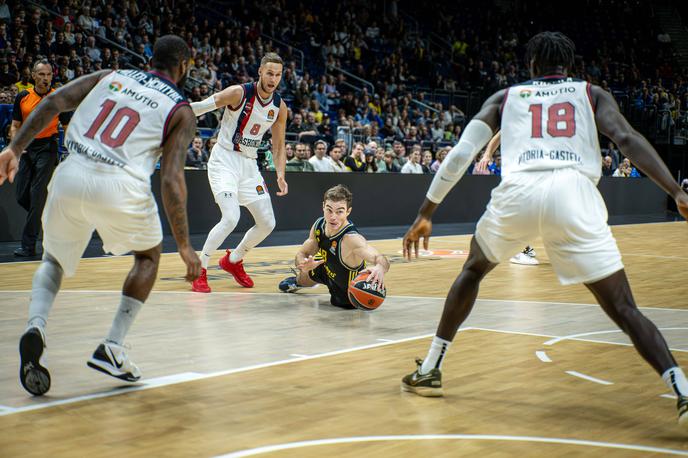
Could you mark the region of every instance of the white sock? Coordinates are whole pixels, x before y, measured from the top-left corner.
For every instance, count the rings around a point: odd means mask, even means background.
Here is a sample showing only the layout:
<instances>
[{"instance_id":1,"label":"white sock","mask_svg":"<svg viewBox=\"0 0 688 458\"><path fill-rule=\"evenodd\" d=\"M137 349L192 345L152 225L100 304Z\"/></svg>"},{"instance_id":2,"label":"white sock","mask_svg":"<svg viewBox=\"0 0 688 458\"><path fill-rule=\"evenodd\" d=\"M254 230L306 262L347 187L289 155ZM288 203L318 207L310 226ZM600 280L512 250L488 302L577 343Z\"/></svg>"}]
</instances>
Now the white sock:
<instances>
[{"instance_id":1,"label":"white sock","mask_svg":"<svg viewBox=\"0 0 688 458\"><path fill-rule=\"evenodd\" d=\"M247 253L265 239L271 233L275 226L275 217L270 199L262 199L250 203L245 206L254 218L255 224L245 235L240 243L231 253L229 262L236 263L242 260Z\"/></svg>"},{"instance_id":2,"label":"white sock","mask_svg":"<svg viewBox=\"0 0 688 458\"><path fill-rule=\"evenodd\" d=\"M688 396L688 381L683 371L680 367L676 366L669 369L662 374L662 378L667 386L678 396Z\"/></svg>"},{"instance_id":3,"label":"white sock","mask_svg":"<svg viewBox=\"0 0 688 458\"><path fill-rule=\"evenodd\" d=\"M119 307L117 311L110 330L106 340L122 345L125 337L144 303L134 298L122 295Z\"/></svg>"},{"instance_id":4,"label":"white sock","mask_svg":"<svg viewBox=\"0 0 688 458\"><path fill-rule=\"evenodd\" d=\"M216 197L216 201L221 210L222 218L210 231L203 247L201 255L202 267L207 269L211 255L215 252L234 229L240 218L240 209L237 199L230 193L219 193Z\"/></svg>"},{"instance_id":5,"label":"white sock","mask_svg":"<svg viewBox=\"0 0 688 458\"><path fill-rule=\"evenodd\" d=\"M426 374L435 368L441 369L445 354L452 342L436 337L434 337L427 355L420 369L420 374Z\"/></svg>"},{"instance_id":6,"label":"white sock","mask_svg":"<svg viewBox=\"0 0 688 458\"><path fill-rule=\"evenodd\" d=\"M42 261L34 275L32 283L31 297L29 307L29 314L28 327L36 327L45 328L48 316L60 287L63 275L63 271L56 259L46 253Z\"/></svg>"},{"instance_id":7,"label":"white sock","mask_svg":"<svg viewBox=\"0 0 688 458\"><path fill-rule=\"evenodd\" d=\"M205 269L208 267L210 258L210 254L202 253L201 256L202 267Z\"/></svg>"}]
</instances>

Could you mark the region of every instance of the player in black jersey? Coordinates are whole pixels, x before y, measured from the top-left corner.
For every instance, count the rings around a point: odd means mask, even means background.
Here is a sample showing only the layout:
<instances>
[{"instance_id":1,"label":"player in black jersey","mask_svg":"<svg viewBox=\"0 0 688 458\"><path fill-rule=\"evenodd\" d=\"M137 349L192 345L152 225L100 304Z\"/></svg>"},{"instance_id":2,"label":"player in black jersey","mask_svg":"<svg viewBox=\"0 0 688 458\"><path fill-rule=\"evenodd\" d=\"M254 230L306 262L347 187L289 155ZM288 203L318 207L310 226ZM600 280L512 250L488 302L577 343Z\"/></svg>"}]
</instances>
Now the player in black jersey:
<instances>
[{"instance_id":1,"label":"player in black jersey","mask_svg":"<svg viewBox=\"0 0 688 458\"><path fill-rule=\"evenodd\" d=\"M323 200L323 208L324 216L318 219L311 228L309 236L296 254L295 262L297 275L286 278L279 285L279 289L284 292L293 293L304 287L310 287L320 283L326 285L331 295L331 305L350 309L355 308L348 299L347 291L349 283L362 271L370 271L369 281L384 286L384 275L389 269L389 263L386 257L369 245L364 237L359 234L355 226L348 218L351 211L352 194L344 185L338 185L326 191Z\"/></svg>"}]
</instances>

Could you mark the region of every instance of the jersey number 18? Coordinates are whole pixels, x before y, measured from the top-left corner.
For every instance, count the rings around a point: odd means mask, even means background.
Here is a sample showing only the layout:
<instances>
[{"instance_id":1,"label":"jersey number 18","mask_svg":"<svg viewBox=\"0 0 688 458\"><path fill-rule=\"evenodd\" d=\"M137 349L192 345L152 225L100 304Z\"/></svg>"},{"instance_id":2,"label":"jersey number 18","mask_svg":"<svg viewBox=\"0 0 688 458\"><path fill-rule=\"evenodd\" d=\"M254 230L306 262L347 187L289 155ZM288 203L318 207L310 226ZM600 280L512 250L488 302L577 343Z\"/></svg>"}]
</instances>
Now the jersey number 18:
<instances>
[{"instance_id":1,"label":"jersey number 18","mask_svg":"<svg viewBox=\"0 0 688 458\"><path fill-rule=\"evenodd\" d=\"M575 117L575 106L569 102L563 102L551 105L547 110L547 134L552 137L571 137L575 135L576 128ZM542 126L543 120L543 104L534 104L529 106L529 111L532 116L532 138L543 138Z\"/></svg>"}]
</instances>

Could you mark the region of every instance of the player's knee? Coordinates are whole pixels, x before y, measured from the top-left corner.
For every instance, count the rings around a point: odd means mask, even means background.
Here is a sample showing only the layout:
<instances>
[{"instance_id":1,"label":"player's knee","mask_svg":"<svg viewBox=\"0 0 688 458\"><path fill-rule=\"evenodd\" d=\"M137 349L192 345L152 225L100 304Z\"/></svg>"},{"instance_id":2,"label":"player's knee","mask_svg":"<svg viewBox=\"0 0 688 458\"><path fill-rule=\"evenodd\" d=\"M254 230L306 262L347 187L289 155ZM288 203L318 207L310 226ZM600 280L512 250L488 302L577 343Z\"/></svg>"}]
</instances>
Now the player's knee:
<instances>
[{"instance_id":1,"label":"player's knee","mask_svg":"<svg viewBox=\"0 0 688 458\"><path fill-rule=\"evenodd\" d=\"M276 221L273 213L268 215L264 215L260 220L255 222L264 232L269 233L273 231L276 225Z\"/></svg>"}]
</instances>

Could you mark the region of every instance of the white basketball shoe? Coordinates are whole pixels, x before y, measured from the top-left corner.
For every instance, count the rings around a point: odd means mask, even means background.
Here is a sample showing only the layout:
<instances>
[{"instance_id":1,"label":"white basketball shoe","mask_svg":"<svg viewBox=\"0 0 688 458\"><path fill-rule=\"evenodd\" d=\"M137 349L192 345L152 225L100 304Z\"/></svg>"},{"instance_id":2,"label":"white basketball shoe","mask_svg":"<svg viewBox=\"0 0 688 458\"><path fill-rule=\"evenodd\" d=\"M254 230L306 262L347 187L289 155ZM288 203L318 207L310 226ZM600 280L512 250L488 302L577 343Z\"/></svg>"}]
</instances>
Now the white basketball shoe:
<instances>
[{"instance_id":1,"label":"white basketball shoe","mask_svg":"<svg viewBox=\"0 0 688 458\"><path fill-rule=\"evenodd\" d=\"M528 245L523 251L510 259L511 263L523 265L539 265L539 261L537 260L535 250Z\"/></svg>"},{"instance_id":2,"label":"white basketball shoe","mask_svg":"<svg viewBox=\"0 0 688 458\"><path fill-rule=\"evenodd\" d=\"M107 374L118 379L130 382L135 382L140 379L141 373L139 369L128 357L125 351L125 347L108 341L103 341L97 348L87 363L89 367Z\"/></svg>"}]
</instances>

